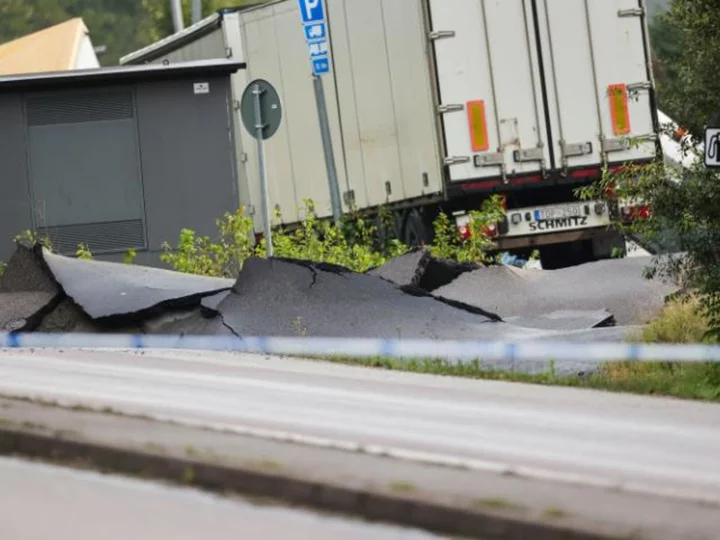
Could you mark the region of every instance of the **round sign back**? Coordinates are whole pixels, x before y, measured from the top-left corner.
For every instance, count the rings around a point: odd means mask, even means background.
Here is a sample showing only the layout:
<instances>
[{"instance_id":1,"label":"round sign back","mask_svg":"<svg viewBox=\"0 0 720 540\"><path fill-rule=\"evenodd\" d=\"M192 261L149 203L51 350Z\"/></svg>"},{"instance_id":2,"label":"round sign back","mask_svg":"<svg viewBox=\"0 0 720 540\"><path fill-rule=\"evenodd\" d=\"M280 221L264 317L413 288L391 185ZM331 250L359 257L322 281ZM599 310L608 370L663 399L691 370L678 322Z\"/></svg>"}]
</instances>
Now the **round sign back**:
<instances>
[{"instance_id":1,"label":"round sign back","mask_svg":"<svg viewBox=\"0 0 720 540\"><path fill-rule=\"evenodd\" d=\"M254 138L269 139L276 133L282 122L282 106L278 93L270 83L262 79L257 79L249 84L242 96L240 111L244 126ZM262 126L262 137L259 136L258 124ZM258 107L258 98L260 118L257 117Z\"/></svg>"}]
</instances>

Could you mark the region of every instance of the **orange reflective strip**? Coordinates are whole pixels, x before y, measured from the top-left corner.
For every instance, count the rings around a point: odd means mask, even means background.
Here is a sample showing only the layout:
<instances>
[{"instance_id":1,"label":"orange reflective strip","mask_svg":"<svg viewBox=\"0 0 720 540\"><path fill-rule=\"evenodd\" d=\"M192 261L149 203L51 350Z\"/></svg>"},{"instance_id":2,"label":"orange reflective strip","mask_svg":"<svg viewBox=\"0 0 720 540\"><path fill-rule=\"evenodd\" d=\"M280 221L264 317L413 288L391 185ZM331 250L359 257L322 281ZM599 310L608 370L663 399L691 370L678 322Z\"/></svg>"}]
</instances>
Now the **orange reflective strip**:
<instances>
[{"instance_id":1,"label":"orange reflective strip","mask_svg":"<svg viewBox=\"0 0 720 540\"><path fill-rule=\"evenodd\" d=\"M629 134L631 130L628 103L627 85L623 84L617 84L615 85L610 85L608 89L609 95L613 131L615 135L624 135Z\"/></svg>"},{"instance_id":2,"label":"orange reflective strip","mask_svg":"<svg viewBox=\"0 0 720 540\"><path fill-rule=\"evenodd\" d=\"M467 103L467 108L470 131L471 145L473 151L478 152L488 150L489 143L485 107L485 103L482 99L475 101L471 101Z\"/></svg>"}]
</instances>

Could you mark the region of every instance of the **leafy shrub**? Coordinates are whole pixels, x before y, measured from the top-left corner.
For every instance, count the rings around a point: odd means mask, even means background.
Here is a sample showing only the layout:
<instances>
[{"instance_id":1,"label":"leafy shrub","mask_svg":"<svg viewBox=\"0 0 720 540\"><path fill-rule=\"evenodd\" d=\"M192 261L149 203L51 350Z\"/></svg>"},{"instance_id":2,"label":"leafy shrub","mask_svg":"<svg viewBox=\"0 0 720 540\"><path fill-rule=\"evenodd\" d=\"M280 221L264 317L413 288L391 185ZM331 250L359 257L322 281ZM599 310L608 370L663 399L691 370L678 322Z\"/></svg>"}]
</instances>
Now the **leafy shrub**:
<instances>
[{"instance_id":1,"label":"leafy shrub","mask_svg":"<svg viewBox=\"0 0 720 540\"><path fill-rule=\"evenodd\" d=\"M293 231L277 230L273 237L274 255L278 257L335 264L348 268L353 271L362 272L385 263L388 259L406 253L409 248L396 240L390 240L380 246L377 237L377 227L371 220L357 215L342 218L338 225L318 218L312 201L305 199L305 216L300 226ZM265 240L263 239L258 249L260 253L265 253Z\"/></svg>"},{"instance_id":2,"label":"leafy shrub","mask_svg":"<svg viewBox=\"0 0 720 540\"><path fill-rule=\"evenodd\" d=\"M130 248L128 250L123 257L123 264L129 265L133 264L137 256L137 252L135 248Z\"/></svg>"},{"instance_id":3,"label":"leafy shrub","mask_svg":"<svg viewBox=\"0 0 720 540\"><path fill-rule=\"evenodd\" d=\"M469 229L467 237L460 236L454 221L444 212L440 213L433 224L435 233L435 241L431 248L432 254L439 258L455 260L459 262L471 262L481 264L493 263L493 259L487 254L496 247L489 233L490 228L494 226L504 218L505 214L502 196L494 195L483 202L481 209L469 213Z\"/></svg>"},{"instance_id":4,"label":"leafy shrub","mask_svg":"<svg viewBox=\"0 0 720 540\"><path fill-rule=\"evenodd\" d=\"M86 260L92 260L93 258L92 254L86 244L80 244L77 249L75 254L77 259Z\"/></svg>"},{"instance_id":5,"label":"leafy shrub","mask_svg":"<svg viewBox=\"0 0 720 540\"><path fill-rule=\"evenodd\" d=\"M383 264L390 259L405 254L410 248L391 236L393 216L387 209L381 209L376 220L355 213L342 217L338 224L318 218L313 201L305 200L304 218L294 231L281 226L273 230L273 248L275 257L336 264L357 272L363 272ZM214 240L206 236L198 237L194 231L183 228L175 248L164 242L161 259L176 271L213 276L235 277L239 272L245 260L253 256L264 257L266 252L265 238L253 247L253 222L241 209L234 214L226 214L217 221L219 236ZM500 197L492 197L480 209L470 214L470 237L461 240L454 222L445 214L441 214L435 222L435 242L431 249L436 256L466 262L485 263L491 261L485 252L495 246L486 229L501 220L504 214Z\"/></svg>"},{"instance_id":6,"label":"leafy shrub","mask_svg":"<svg viewBox=\"0 0 720 540\"><path fill-rule=\"evenodd\" d=\"M52 244L49 237L47 235L35 230L26 230L15 236L15 243L26 247L31 248L39 244L52 252Z\"/></svg>"},{"instance_id":7,"label":"leafy shrub","mask_svg":"<svg viewBox=\"0 0 720 540\"><path fill-rule=\"evenodd\" d=\"M174 250L166 241L163 245L164 252L161 256L161 260L177 271L208 276L216 276L233 277L239 273L245 260L256 254L253 245L253 224L251 218L246 216L243 209L239 209L236 213L226 213L223 218L216 221L219 237L214 241L206 236L199 236L193 231L187 228L181 231L178 243Z\"/></svg>"},{"instance_id":8,"label":"leafy shrub","mask_svg":"<svg viewBox=\"0 0 720 540\"><path fill-rule=\"evenodd\" d=\"M3 262L0 262L0 276L1 278L4 274L7 268L7 264Z\"/></svg>"}]
</instances>

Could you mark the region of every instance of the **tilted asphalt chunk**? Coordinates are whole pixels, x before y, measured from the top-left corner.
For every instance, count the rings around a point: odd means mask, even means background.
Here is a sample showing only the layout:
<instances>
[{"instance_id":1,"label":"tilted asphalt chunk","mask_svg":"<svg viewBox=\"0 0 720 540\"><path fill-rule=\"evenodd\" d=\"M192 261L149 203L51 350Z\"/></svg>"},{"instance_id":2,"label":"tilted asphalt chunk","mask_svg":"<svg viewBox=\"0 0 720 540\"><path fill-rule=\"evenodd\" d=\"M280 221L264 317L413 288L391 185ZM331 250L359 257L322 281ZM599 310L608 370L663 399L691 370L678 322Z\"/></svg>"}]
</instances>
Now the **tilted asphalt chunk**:
<instances>
[{"instance_id":1,"label":"tilted asphalt chunk","mask_svg":"<svg viewBox=\"0 0 720 540\"><path fill-rule=\"evenodd\" d=\"M463 263L431 257L419 282L418 286L423 289L431 292L450 283L465 273L479 269L479 265L471 263Z\"/></svg>"},{"instance_id":2,"label":"tilted asphalt chunk","mask_svg":"<svg viewBox=\"0 0 720 540\"><path fill-rule=\"evenodd\" d=\"M54 277L67 295L71 298L93 319L116 318L128 318L139 320L156 316L158 312L168 308L197 307L202 298L229 289L234 285L232 280L192 275L155 268L97 261L88 261L65 257L42 250L43 257Z\"/></svg>"},{"instance_id":3,"label":"tilted asphalt chunk","mask_svg":"<svg viewBox=\"0 0 720 540\"><path fill-rule=\"evenodd\" d=\"M429 297L420 297L407 294L392 284L375 276L351 273L326 272L316 266L277 260L251 259L245 263L231 294L217 306L223 321L238 336L330 337L402 339L450 339L505 340L524 339L541 335L542 331L519 328L493 321L487 317L458 309Z\"/></svg>"},{"instance_id":4,"label":"tilted asphalt chunk","mask_svg":"<svg viewBox=\"0 0 720 540\"><path fill-rule=\"evenodd\" d=\"M219 314L218 307L223 300L230 294L231 294L231 290L226 290L203 298L201 301L201 306L206 314L211 316Z\"/></svg>"},{"instance_id":5,"label":"tilted asphalt chunk","mask_svg":"<svg viewBox=\"0 0 720 540\"><path fill-rule=\"evenodd\" d=\"M519 326L549 330L568 331L584 330L614 326L615 322L614 316L607 310L588 311L570 310L562 310L553 312L546 314L526 316L510 317L506 318L505 322Z\"/></svg>"},{"instance_id":6,"label":"tilted asphalt chunk","mask_svg":"<svg viewBox=\"0 0 720 540\"><path fill-rule=\"evenodd\" d=\"M411 286L418 287L426 268L432 257L428 251L421 249L415 249L401 256L392 259L382 266L373 269L367 272L368 275L379 277L399 286Z\"/></svg>"},{"instance_id":7,"label":"tilted asphalt chunk","mask_svg":"<svg viewBox=\"0 0 720 540\"><path fill-rule=\"evenodd\" d=\"M417 287L425 291L430 292L450 283L466 272L476 270L480 266L469 263L461 263L435 258L427 249L415 249L406 254L392 259L384 265L369 271L368 274L379 277L400 286Z\"/></svg>"},{"instance_id":8,"label":"tilted asphalt chunk","mask_svg":"<svg viewBox=\"0 0 720 540\"><path fill-rule=\"evenodd\" d=\"M63 297L56 307L49 313L44 316L35 331L43 333L101 333L109 330L102 325L94 321L70 298Z\"/></svg>"},{"instance_id":9,"label":"tilted asphalt chunk","mask_svg":"<svg viewBox=\"0 0 720 540\"><path fill-rule=\"evenodd\" d=\"M43 292L56 296L60 291L44 261L39 247L34 249L19 245L11 258L4 273L0 278L0 292L21 292L26 291Z\"/></svg>"},{"instance_id":10,"label":"tilted asphalt chunk","mask_svg":"<svg viewBox=\"0 0 720 540\"><path fill-rule=\"evenodd\" d=\"M54 281L37 251L27 247L19 245L0 280L0 332L16 332L33 331L39 326L44 316L52 311L58 304L63 296L60 289Z\"/></svg>"},{"instance_id":11,"label":"tilted asphalt chunk","mask_svg":"<svg viewBox=\"0 0 720 540\"><path fill-rule=\"evenodd\" d=\"M38 327L45 314L51 312L57 304L57 295L45 292L31 291L24 291L20 292L0 292L0 332L10 332L33 331Z\"/></svg>"},{"instance_id":12,"label":"tilted asphalt chunk","mask_svg":"<svg viewBox=\"0 0 720 540\"><path fill-rule=\"evenodd\" d=\"M499 314L504 319L511 317L545 316L553 312L568 310L586 311L607 310L613 315L619 326L644 324L657 315L663 308L667 297L679 288L673 283L657 279L649 280L644 277L644 269L652 263L652 257L641 257L601 261L555 271L525 270L502 266L483 268L464 274L450 284L435 291L436 295L474 305Z\"/></svg>"}]
</instances>

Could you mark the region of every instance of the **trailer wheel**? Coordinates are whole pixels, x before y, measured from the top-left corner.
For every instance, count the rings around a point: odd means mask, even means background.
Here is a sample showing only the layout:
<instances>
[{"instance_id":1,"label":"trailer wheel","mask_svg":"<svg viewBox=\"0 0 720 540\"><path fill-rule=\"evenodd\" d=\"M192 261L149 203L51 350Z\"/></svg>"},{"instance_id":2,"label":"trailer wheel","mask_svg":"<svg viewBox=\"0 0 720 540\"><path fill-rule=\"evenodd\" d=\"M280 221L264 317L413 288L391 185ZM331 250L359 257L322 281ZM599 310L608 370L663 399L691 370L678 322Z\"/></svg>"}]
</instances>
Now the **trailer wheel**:
<instances>
[{"instance_id":1,"label":"trailer wheel","mask_svg":"<svg viewBox=\"0 0 720 540\"><path fill-rule=\"evenodd\" d=\"M403 230L403 240L406 245L414 247L432 244L433 237L431 227L428 227L420 212L416 209L411 209L406 215Z\"/></svg>"}]
</instances>

